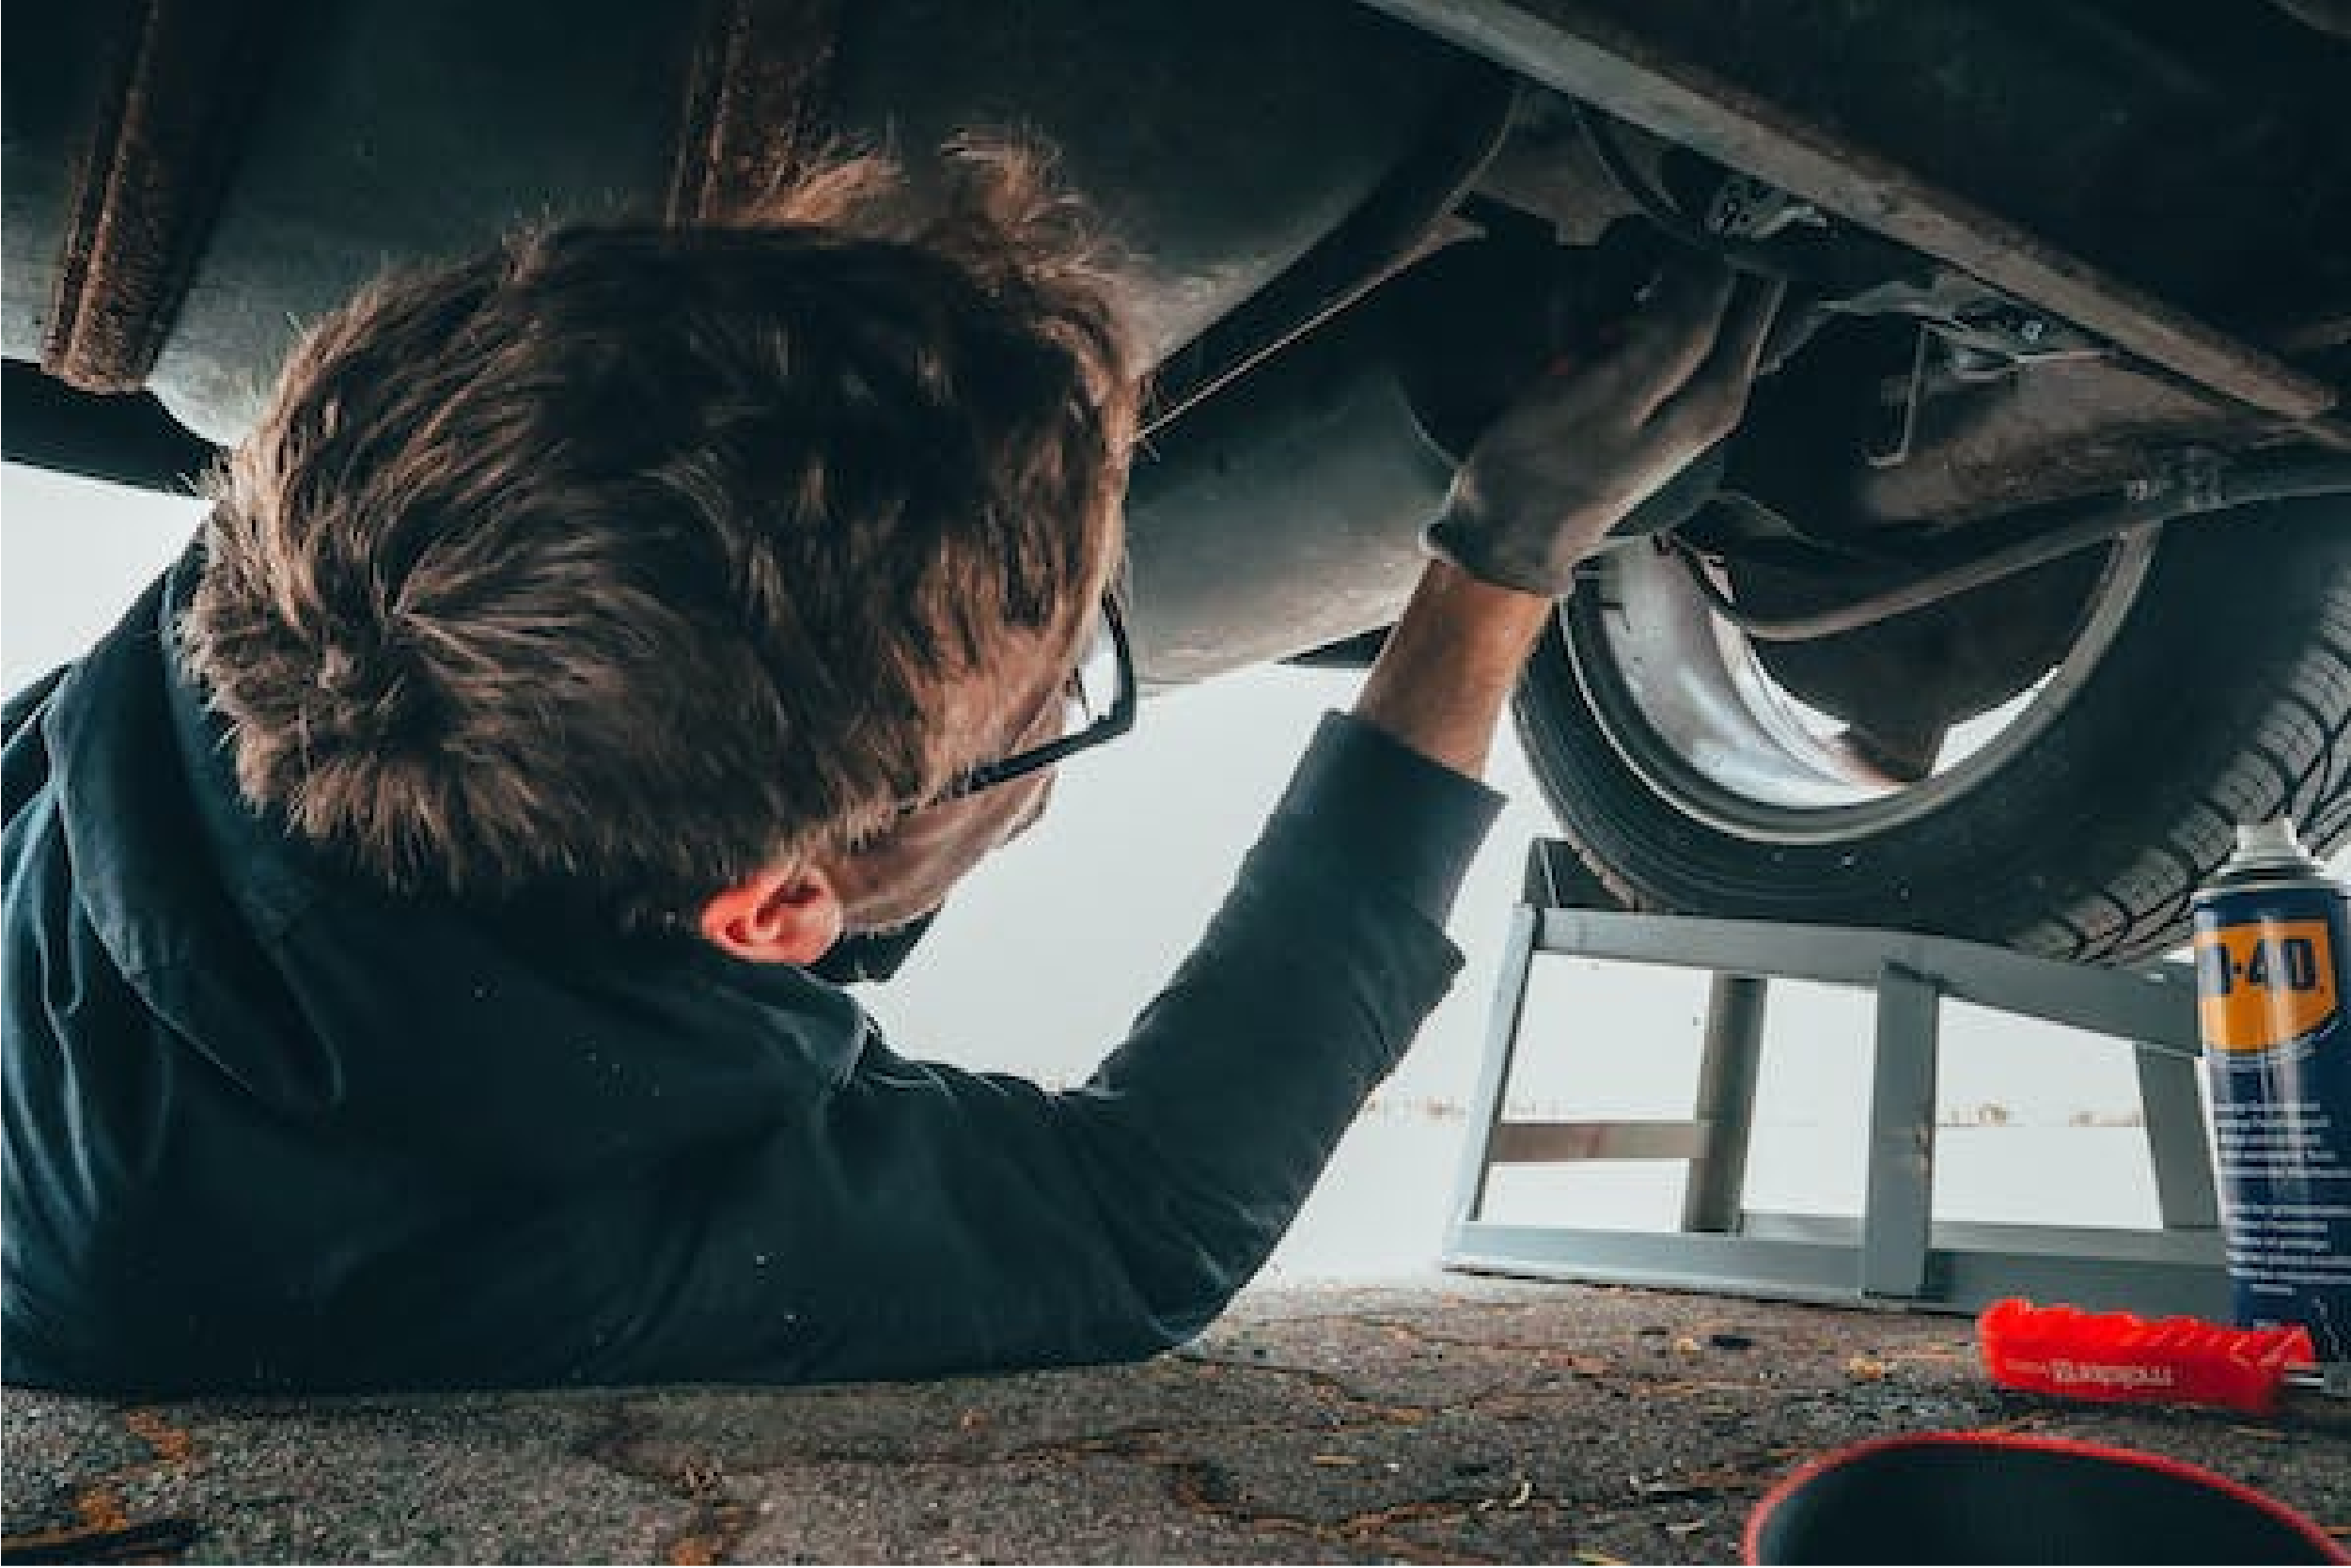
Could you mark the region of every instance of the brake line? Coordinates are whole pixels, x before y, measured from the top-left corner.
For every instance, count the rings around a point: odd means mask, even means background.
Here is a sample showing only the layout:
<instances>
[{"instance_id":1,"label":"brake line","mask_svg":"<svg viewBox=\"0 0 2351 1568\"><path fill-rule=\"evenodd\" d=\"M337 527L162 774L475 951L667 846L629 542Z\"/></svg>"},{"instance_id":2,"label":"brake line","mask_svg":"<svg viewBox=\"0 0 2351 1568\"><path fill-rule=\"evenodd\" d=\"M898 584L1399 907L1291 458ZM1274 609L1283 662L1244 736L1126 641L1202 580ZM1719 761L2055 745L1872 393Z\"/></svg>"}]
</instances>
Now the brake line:
<instances>
[{"instance_id":1,"label":"brake line","mask_svg":"<svg viewBox=\"0 0 2351 1568\"><path fill-rule=\"evenodd\" d=\"M1698 550L1682 541L1669 543L1711 609L1754 641L1802 642L1858 630L2136 532L2190 516L2206 515L2252 504L2351 493L2351 459L2300 458L2223 466L2209 454L2190 454L2162 478L2141 482L2126 499L2025 540L1841 605L1795 616L1765 617L1745 610L1713 579Z\"/></svg>"}]
</instances>

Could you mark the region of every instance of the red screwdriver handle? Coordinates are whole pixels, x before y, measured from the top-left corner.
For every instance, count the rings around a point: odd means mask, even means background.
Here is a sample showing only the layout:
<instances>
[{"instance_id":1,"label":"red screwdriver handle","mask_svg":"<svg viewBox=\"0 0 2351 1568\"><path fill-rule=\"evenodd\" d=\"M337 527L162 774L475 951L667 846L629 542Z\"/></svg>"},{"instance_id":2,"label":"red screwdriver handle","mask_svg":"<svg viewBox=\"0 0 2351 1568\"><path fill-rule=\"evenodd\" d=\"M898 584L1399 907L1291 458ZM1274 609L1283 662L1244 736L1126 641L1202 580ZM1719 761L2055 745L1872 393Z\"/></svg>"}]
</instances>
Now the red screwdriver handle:
<instances>
[{"instance_id":1,"label":"red screwdriver handle","mask_svg":"<svg viewBox=\"0 0 2351 1568\"><path fill-rule=\"evenodd\" d=\"M2259 1415L2275 1413L2288 1371L2314 1363L2314 1348L2307 1328L2235 1328L2184 1316L2151 1321L2124 1312L2092 1313L2066 1306L2038 1306L2018 1297L1996 1302L1978 1318L1980 1350L1992 1378L2002 1386L2084 1401L2111 1403L2196 1403Z\"/></svg>"}]
</instances>

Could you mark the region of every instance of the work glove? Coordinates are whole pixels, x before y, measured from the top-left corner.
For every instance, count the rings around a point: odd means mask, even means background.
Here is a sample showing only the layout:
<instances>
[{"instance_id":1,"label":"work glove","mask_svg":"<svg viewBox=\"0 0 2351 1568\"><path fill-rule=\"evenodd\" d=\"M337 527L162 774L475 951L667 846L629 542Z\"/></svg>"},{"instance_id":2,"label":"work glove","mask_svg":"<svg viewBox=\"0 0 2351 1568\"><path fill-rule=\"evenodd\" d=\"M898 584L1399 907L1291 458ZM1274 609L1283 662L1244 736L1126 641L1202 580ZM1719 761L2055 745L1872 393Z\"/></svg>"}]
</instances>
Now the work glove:
<instances>
[{"instance_id":1,"label":"work glove","mask_svg":"<svg viewBox=\"0 0 2351 1568\"><path fill-rule=\"evenodd\" d=\"M1445 509L1425 533L1428 549L1485 582L1552 598L1572 593L1575 570L1615 525L1731 433L1740 418L1782 290L1776 281L1734 277L1717 262L1687 258L1671 263L1622 330L1591 334L1591 349L1567 349L1544 377L1479 439L1457 472Z\"/></svg>"}]
</instances>

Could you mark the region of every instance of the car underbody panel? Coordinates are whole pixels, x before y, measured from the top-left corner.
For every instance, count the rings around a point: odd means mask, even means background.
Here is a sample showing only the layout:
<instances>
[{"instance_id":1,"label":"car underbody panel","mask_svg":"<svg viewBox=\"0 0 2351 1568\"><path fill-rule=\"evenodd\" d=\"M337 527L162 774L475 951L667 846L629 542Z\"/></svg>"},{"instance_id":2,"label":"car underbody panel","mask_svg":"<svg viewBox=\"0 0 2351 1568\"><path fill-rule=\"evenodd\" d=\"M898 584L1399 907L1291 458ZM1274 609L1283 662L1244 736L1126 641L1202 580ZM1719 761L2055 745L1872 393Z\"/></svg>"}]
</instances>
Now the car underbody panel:
<instances>
[{"instance_id":1,"label":"car underbody panel","mask_svg":"<svg viewBox=\"0 0 2351 1568\"><path fill-rule=\"evenodd\" d=\"M619 212L703 216L753 194L776 166L835 136L920 149L975 123L1041 131L1131 254L1133 305L1160 369L1131 519L1146 674L1169 682L1341 641L1391 617L1404 591L1463 409L1497 409L1524 376L1546 292L1635 227L1790 279L1791 323L1714 504L1670 532L1732 572L1777 573L1777 599L1833 606L1904 562L1962 559L1977 526L2077 525L2083 509L2253 455L2351 453L2351 148L2335 113L2351 47L2305 8L1993 0L1390 0L1167 8L718 0L692 8L358 0L298 8L251 0L116 0L8 17L6 306L10 455L163 484L243 430L294 333L384 265L458 254L521 222ZM1446 251L1481 245L1508 255L1445 283Z\"/></svg>"}]
</instances>

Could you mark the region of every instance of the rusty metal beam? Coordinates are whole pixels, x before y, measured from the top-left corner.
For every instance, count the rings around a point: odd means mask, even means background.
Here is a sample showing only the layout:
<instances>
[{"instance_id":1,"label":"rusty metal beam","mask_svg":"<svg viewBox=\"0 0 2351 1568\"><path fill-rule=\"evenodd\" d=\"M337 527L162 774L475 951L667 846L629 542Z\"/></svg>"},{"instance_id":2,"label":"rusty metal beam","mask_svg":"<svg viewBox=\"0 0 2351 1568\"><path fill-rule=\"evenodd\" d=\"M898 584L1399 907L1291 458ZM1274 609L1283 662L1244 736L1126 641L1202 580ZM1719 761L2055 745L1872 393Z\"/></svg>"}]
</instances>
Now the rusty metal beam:
<instances>
[{"instance_id":1,"label":"rusty metal beam","mask_svg":"<svg viewBox=\"0 0 2351 1568\"><path fill-rule=\"evenodd\" d=\"M1495 1125L1485 1156L1491 1164L1547 1164L1635 1159L1688 1160L1701 1157L1709 1133L1705 1122L1686 1121L1503 1121Z\"/></svg>"},{"instance_id":2,"label":"rusty metal beam","mask_svg":"<svg viewBox=\"0 0 2351 1568\"><path fill-rule=\"evenodd\" d=\"M672 223L718 222L754 209L789 180L822 147L831 128L834 61L841 20L839 0L709 0L701 19L702 38L692 62L677 135L666 212Z\"/></svg>"},{"instance_id":3,"label":"rusty metal beam","mask_svg":"<svg viewBox=\"0 0 2351 1568\"><path fill-rule=\"evenodd\" d=\"M2318 421L2343 400L2337 389L2115 277L1992 211L1925 180L1896 162L1667 48L1630 19L1638 8L1591 0L1366 0L1367 4L1608 113L1807 198L1826 210L1962 269L2198 385L2296 424Z\"/></svg>"},{"instance_id":4,"label":"rusty metal beam","mask_svg":"<svg viewBox=\"0 0 2351 1568\"><path fill-rule=\"evenodd\" d=\"M79 391L110 395L136 392L152 371L211 233L219 201L240 156L263 79L283 32L281 0L143 0L129 9L79 158L41 355L43 370Z\"/></svg>"}]
</instances>

